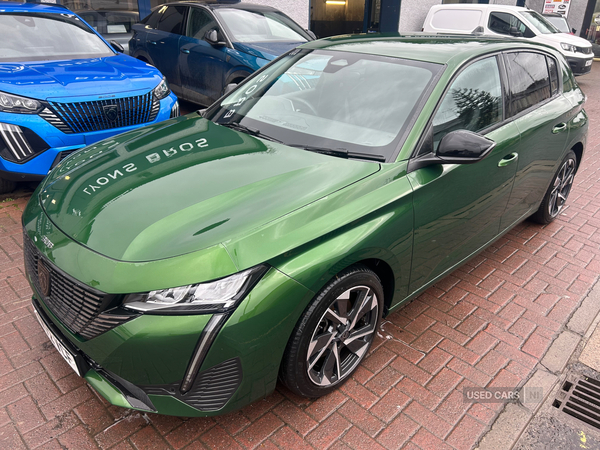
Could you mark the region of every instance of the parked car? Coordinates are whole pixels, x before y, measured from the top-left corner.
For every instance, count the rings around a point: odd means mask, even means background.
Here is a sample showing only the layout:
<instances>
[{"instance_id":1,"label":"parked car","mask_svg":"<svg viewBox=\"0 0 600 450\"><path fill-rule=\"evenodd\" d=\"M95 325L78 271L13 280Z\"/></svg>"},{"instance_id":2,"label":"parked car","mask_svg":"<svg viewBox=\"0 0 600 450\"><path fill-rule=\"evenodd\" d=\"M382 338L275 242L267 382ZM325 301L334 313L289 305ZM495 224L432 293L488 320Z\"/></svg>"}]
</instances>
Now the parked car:
<instances>
[{"instance_id":1,"label":"parked car","mask_svg":"<svg viewBox=\"0 0 600 450\"><path fill-rule=\"evenodd\" d=\"M239 83L255 71L286 51L313 39L314 35L303 29L283 13L271 7L242 3L219 3L208 1L171 3L159 6L139 24L133 26L134 33L130 43L130 55L152 64L165 74L170 85L179 98L206 106L212 103L222 95L227 85Z\"/></svg>"},{"instance_id":2,"label":"parked car","mask_svg":"<svg viewBox=\"0 0 600 450\"><path fill-rule=\"evenodd\" d=\"M0 12L0 34L3 43L0 52L0 193L10 192L15 187L15 181L40 180L67 155L85 146L145 124L156 123L178 114L178 103L160 72L146 63L119 53L83 22L80 17L63 7L28 3L24 4L3 2Z\"/></svg>"},{"instance_id":3,"label":"parked car","mask_svg":"<svg viewBox=\"0 0 600 450\"><path fill-rule=\"evenodd\" d=\"M131 29L133 25L139 22L139 13L134 11L104 10L75 10L74 12L77 14L106 39L112 41L118 42L123 48L123 53L129 54L129 42L133 34Z\"/></svg>"},{"instance_id":4,"label":"parked car","mask_svg":"<svg viewBox=\"0 0 600 450\"><path fill-rule=\"evenodd\" d=\"M423 31L433 33L473 33L488 35L505 35L525 38L531 41L546 44L555 48L564 55L575 75L581 75L587 73L591 70L594 56L590 42L582 38L562 32L549 22L540 14L535 11L521 7L500 5L466 4L446 4L432 6L424 22Z\"/></svg>"},{"instance_id":5,"label":"parked car","mask_svg":"<svg viewBox=\"0 0 600 450\"><path fill-rule=\"evenodd\" d=\"M345 383L367 354L382 317L404 305L526 218L548 224L562 212L585 149L588 120L583 107L585 99L562 55L552 48L519 40L481 37L393 36L362 35L331 38L306 44L264 67L203 113L194 113L100 142L63 160L36 190L23 214L25 267L34 294L33 305L40 322L67 362L112 404L181 417L215 415L239 408L274 391L278 376L293 393L310 397L325 395Z\"/></svg>"},{"instance_id":6,"label":"parked car","mask_svg":"<svg viewBox=\"0 0 600 450\"><path fill-rule=\"evenodd\" d=\"M553 25L562 33L574 35L576 31L574 27L573 29L569 24L566 17L564 15L557 13L545 13L541 15L549 22Z\"/></svg>"}]
</instances>

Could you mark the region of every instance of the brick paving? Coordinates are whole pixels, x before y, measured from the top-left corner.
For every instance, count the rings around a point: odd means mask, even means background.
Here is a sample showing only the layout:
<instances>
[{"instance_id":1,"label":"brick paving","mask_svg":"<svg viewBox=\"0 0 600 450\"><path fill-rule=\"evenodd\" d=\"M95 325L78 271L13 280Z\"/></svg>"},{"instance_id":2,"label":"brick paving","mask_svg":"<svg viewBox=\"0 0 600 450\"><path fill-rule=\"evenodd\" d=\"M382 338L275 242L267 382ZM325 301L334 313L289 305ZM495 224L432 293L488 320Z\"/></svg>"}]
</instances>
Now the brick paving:
<instances>
[{"instance_id":1,"label":"brick paving","mask_svg":"<svg viewBox=\"0 0 600 450\"><path fill-rule=\"evenodd\" d=\"M29 288L24 277L20 216L28 198L0 202L0 449L204 449L208 448L249 449L331 448L336 449L471 449L492 424L504 405L463 402L462 390L466 386L522 386L600 274L600 63L596 63L592 73L580 79L580 84L589 97L586 108L591 122L587 152L563 215L546 227L526 222L516 228L476 258L444 279L403 309L386 318L370 354L347 385L317 402L299 398L280 386L271 396L230 415L214 418L187 419L144 414L109 405L66 365L48 340L32 315Z\"/></svg>"}]
</instances>

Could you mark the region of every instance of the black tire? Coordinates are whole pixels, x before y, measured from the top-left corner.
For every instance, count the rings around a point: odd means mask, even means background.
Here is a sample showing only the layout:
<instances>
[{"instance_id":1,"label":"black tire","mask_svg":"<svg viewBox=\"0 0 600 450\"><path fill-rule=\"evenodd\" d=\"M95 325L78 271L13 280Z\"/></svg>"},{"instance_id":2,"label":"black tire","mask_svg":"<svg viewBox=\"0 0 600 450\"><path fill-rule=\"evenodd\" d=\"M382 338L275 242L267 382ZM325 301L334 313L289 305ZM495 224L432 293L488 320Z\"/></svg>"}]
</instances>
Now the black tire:
<instances>
[{"instance_id":1,"label":"black tire","mask_svg":"<svg viewBox=\"0 0 600 450\"><path fill-rule=\"evenodd\" d=\"M383 308L383 288L380 280L374 272L362 265L355 265L341 272L322 289L311 302L296 325L289 340L282 362L280 373L280 379L290 390L299 395L314 398L325 395L336 389L348 380L367 354L381 319ZM313 353L309 356L309 344Z\"/></svg>"},{"instance_id":2,"label":"black tire","mask_svg":"<svg viewBox=\"0 0 600 450\"><path fill-rule=\"evenodd\" d=\"M0 194L5 194L10 193L14 190L16 186L16 182L2 178L0 178Z\"/></svg>"},{"instance_id":3,"label":"black tire","mask_svg":"<svg viewBox=\"0 0 600 450\"><path fill-rule=\"evenodd\" d=\"M577 167L577 156L573 151L569 151L561 163L557 172L554 176L537 212L529 218L533 221L542 224L549 224L559 215L567 199L570 192Z\"/></svg>"}]
</instances>

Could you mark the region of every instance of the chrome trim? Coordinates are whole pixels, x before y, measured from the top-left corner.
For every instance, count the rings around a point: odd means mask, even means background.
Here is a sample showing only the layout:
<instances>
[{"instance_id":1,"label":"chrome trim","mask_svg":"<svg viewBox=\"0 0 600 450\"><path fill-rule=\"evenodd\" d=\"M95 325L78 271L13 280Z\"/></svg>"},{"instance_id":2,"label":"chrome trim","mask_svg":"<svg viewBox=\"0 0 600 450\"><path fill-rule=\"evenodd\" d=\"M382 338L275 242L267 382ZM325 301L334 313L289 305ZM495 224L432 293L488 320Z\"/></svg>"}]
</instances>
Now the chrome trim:
<instances>
[{"instance_id":1,"label":"chrome trim","mask_svg":"<svg viewBox=\"0 0 600 450\"><path fill-rule=\"evenodd\" d=\"M184 394L190 390L209 349L229 314L214 314L211 318L202 332L191 360L180 387L180 391Z\"/></svg>"},{"instance_id":2,"label":"chrome trim","mask_svg":"<svg viewBox=\"0 0 600 450\"><path fill-rule=\"evenodd\" d=\"M0 132L8 148L18 161L33 155L34 153L24 136L20 127L10 124L0 123Z\"/></svg>"}]
</instances>

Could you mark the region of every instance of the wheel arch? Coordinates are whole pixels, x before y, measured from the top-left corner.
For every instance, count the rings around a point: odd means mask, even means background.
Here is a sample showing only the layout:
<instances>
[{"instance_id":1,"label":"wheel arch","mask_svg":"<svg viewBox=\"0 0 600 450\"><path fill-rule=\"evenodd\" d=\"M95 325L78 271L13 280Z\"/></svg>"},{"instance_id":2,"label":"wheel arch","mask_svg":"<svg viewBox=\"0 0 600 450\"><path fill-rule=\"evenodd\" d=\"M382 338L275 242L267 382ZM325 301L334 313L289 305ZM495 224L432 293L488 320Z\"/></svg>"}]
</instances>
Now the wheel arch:
<instances>
[{"instance_id":1,"label":"wheel arch","mask_svg":"<svg viewBox=\"0 0 600 450\"><path fill-rule=\"evenodd\" d=\"M581 142L576 142L571 148L571 149L575 154L577 157L577 165L576 170L578 171L579 168L582 160L584 149L583 143Z\"/></svg>"}]
</instances>

